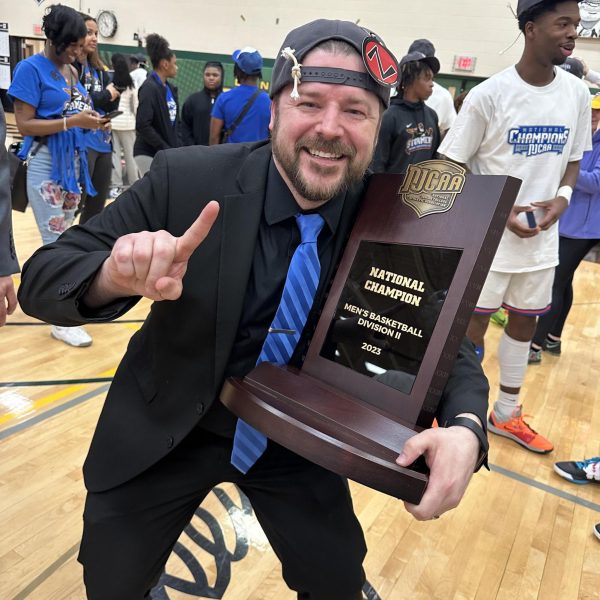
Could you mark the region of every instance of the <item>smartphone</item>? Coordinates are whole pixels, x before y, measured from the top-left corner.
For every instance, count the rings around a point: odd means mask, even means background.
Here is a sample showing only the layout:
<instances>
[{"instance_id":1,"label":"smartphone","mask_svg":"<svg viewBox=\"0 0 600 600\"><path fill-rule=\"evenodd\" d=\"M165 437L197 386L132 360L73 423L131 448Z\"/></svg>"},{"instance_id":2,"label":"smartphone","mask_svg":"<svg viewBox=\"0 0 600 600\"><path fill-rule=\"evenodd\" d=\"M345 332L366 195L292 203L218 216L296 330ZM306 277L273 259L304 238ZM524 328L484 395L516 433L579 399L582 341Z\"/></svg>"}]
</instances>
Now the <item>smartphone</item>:
<instances>
[{"instance_id":1,"label":"smartphone","mask_svg":"<svg viewBox=\"0 0 600 600\"><path fill-rule=\"evenodd\" d=\"M114 110L102 116L101 118L105 120L112 120L113 118L123 114L123 111L119 110Z\"/></svg>"},{"instance_id":2,"label":"smartphone","mask_svg":"<svg viewBox=\"0 0 600 600\"><path fill-rule=\"evenodd\" d=\"M528 225L532 229L537 227L537 223L533 211L529 212L525 212L528 224Z\"/></svg>"}]
</instances>

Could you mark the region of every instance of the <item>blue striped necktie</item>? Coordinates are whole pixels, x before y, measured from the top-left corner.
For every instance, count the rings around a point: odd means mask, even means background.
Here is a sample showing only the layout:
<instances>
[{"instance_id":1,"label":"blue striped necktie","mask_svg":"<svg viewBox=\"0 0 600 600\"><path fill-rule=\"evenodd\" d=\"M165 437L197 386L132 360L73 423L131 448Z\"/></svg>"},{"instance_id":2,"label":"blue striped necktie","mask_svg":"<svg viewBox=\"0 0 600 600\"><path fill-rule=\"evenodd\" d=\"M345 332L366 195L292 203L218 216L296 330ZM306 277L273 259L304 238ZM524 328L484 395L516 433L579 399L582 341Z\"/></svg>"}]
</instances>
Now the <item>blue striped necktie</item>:
<instances>
[{"instance_id":1,"label":"blue striped necktie","mask_svg":"<svg viewBox=\"0 0 600 600\"><path fill-rule=\"evenodd\" d=\"M296 221L302 238L291 259L281 300L259 356L257 363L270 362L279 365L287 365L296 347L313 303L319 281L320 269L317 247L317 239L324 223L323 218L318 214L297 214ZM238 419L235 434L231 462L241 473L246 473L264 452L267 444L267 438L242 420Z\"/></svg>"}]
</instances>

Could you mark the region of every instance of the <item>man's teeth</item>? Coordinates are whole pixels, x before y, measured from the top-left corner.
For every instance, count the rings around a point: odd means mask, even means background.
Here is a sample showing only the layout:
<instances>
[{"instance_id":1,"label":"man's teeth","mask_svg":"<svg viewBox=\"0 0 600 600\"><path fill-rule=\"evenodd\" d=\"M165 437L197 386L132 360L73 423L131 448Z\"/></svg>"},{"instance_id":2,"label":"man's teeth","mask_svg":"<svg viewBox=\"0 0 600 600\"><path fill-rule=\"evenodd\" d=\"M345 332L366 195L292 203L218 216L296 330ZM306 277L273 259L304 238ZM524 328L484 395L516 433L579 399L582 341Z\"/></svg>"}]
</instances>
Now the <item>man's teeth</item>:
<instances>
[{"instance_id":1,"label":"man's teeth","mask_svg":"<svg viewBox=\"0 0 600 600\"><path fill-rule=\"evenodd\" d=\"M342 158L342 155L328 153L315 150L308 150L311 155L318 157L329 159L338 159Z\"/></svg>"}]
</instances>

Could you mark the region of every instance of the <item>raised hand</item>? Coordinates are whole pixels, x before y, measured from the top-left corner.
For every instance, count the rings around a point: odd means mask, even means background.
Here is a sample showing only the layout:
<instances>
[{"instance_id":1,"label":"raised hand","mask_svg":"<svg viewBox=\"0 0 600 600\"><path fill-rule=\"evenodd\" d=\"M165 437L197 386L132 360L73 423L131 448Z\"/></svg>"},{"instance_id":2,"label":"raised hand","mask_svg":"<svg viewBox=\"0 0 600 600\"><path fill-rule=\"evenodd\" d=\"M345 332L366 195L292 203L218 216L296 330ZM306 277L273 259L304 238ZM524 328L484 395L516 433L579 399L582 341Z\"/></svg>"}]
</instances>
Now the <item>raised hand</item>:
<instances>
[{"instance_id":1,"label":"raised hand","mask_svg":"<svg viewBox=\"0 0 600 600\"><path fill-rule=\"evenodd\" d=\"M182 280L186 272L189 259L208 234L218 216L219 206L216 201L210 201L195 221L181 237L176 237L165 231L133 233L120 237L116 242L109 257L105 262L86 295L84 301L89 307L97 307L108 303L117 298L131 296L143 296L155 301L176 300L181 296L183 287Z\"/></svg>"}]
</instances>

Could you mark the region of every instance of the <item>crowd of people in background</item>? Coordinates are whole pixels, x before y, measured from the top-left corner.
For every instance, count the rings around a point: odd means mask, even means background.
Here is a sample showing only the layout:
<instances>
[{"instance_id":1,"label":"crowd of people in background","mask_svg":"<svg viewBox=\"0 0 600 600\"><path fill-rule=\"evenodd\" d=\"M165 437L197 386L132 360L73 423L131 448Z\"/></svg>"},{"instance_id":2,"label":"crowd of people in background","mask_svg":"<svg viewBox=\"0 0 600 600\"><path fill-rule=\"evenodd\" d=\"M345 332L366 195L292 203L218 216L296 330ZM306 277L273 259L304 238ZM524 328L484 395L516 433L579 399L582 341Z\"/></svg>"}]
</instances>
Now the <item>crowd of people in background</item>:
<instances>
[{"instance_id":1,"label":"crowd of people in background","mask_svg":"<svg viewBox=\"0 0 600 600\"><path fill-rule=\"evenodd\" d=\"M115 198L147 172L157 151L188 145L203 145L261 140L269 136L270 102L268 95L258 89L263 60L257 49L246 47L233 52L235 88L223 94L224 68L220 62L209 61L204 65L202 89L188 97L181 108L177 88L171 81L177 76L177 58L165 38L157 34L147 35L145 48L152 70L146 68L146 54L112 54L109 67L101 58L98 49L98 26L94 18L63 5L52 5L42 19L46 42L44 51L20 62L15 70L9 92L14 104L17 128L25 138L18 156L23 159L29 156L28 195L43 244L51 243L77 220L81 225L100 212L110 198ZM87 347L94 341L84 328L51 326L52 337L74 347Z\"/></svg>"},{"instance_id":2,"label":"crowd of people in background","mask_svg":"<svg viewBox=\"0 0 600 600\"><path fill-rule=\"evenodd\" d=\"M374 173L405 173L410 165L441 156L466 165L474 174L499 170L522 178L521 194L475 312L468 333L483 360L484 337L491 314L502 308L509 314L497 353L500 366L500 388L488 421L489 430L539 454L552 451L553 444L524 421L520 393L528 364L540 363L544 352L560 355L562 331L573 301L573 274L587 253L600 242L600 96L592 97L580 77L600 85L600 74L572 58L563 63L570 76L548 64L548 70L540 71L534 50L527 47L519 63L492 77L469 92L460 90L454 97L434 80L441 66L429 39L415 40L401 60L398 89L383 117L371 168ZM47 40L44 51L21 62L15 70L9 94L14 103L17 128L24 137L20 158L29 157L27 191L43 245L53 242L78 219L83 224L102 211L108 198L116 197L148 172L158 151L183 146L260 141L269 137L271 99L260 87L264 59L256 48L247 46L233 52L235 88L224 92L224 64L212 60L204 64L202 86L181 105L175 80L178 70L176 54L162 35L151 34L146 37L146 50L152 70L146 69L146 55L112 54L109 69L98 53L98 29L95 19L65 6L52 5L44 16L43 27ZM549 122L574 132L562 153L544 154L529 162L510 147L499 148L508 134L504 112L509 103L512 116L518 106L525 124L545 110ZM556 463L556 473L575 483L600 482L600 457L580 461ZM51 337L75 347L88 347L93 340L83 327L51 326ZM0 270L1 325L17 303L6 276ZM530 9L527 1L518 16L521 29L545 14L543 8Z\"/></svg>"}]
</instances>

